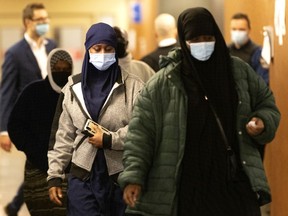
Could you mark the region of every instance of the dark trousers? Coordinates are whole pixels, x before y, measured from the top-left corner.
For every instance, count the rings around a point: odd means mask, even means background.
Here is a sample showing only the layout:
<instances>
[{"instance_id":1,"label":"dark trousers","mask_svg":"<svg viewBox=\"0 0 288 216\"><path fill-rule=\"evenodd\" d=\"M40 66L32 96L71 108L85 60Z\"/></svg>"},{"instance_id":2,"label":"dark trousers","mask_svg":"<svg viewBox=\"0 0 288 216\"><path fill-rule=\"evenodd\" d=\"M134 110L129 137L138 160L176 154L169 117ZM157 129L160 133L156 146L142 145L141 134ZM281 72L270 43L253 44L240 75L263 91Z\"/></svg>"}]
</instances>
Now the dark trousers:
<instances>
[{"instance_id":1,"label":"dark trousers","mask_svg":"<svg viewBox=\"0 0 288 216\"><path fill-rule=\"evenodd\" d=\"M7 209L9 213L13 215L13 214L17 215L17 214L24 202L24 197L23 182L18 189L17 193L14 197L13 199L8 205Z\"/></svg>"},{"instance_id":2,"label":"dark trousers","mask_svg":"<svg viewBox=\"0 0 288 216\"><path fill-rule=\"evenodd\" d=\"M68 180L68 216L78 216L82 215L89 216L124 216L125 212L126 206L123 200L123 192L113 179L110 177L108 175L104 153L98 150L96 159L93 165L92 171L89 179L85 181L71 175Z\"/></svg>"}]
</instances>

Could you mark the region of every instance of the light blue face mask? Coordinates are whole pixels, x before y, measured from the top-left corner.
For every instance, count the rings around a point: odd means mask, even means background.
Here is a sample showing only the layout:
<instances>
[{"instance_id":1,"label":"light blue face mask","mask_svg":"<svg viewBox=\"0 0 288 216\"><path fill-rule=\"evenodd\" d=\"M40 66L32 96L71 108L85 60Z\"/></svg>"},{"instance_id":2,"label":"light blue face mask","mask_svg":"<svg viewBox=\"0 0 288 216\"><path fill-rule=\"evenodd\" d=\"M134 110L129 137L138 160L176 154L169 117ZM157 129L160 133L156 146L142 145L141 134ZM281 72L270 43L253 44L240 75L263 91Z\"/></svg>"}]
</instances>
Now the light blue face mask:
<instances>
[{"instance_id":1,"label":"light blue face mask","mask_svg":"<svg viewBox=\"0 0 288 216\"><path fill-rule=\"evenodd\" d=\"M49 24L45 23L41 24L37 24L36 27L36 32L38 36L41 36L48 32L49 28Z\"/></svg>"},{"instance_id":2,"label":"light blue face mask","mask_svg":"<svg viewBox=\"0 0 288 216\"><path fill-rule=\"evenodd\" d=\"M204 61L208 60L211 56L214 50L215 45L215 41L211 41L209 42L203 42L193 43L189 43L191 55L196 59L200 61Z\"/></svg>"},{"instance_id":3,"label":"light blue face mask","mask_svg":"<svg viewBox=\"0 0 288 216\"><path fill-rule=\"evenodd\" d=\"M101 71L103 71L107 70L110 66L116 62L115 53L89 53L90 58L89 61L90 63L94 65L94 67Z\"/></svg>"},{"instance_id":4,"label":"light blue face mask","mask_svg":"<svg viewBox=\"0 0 288 216\"><path fill-rule=\"evenodd\" d=\"M232 42L236 44L237 46L241 46L243 45L249 40L248 33L247 31L237 30L232 30L231 32L231 36Z\"/></svg>"}]
</instances>

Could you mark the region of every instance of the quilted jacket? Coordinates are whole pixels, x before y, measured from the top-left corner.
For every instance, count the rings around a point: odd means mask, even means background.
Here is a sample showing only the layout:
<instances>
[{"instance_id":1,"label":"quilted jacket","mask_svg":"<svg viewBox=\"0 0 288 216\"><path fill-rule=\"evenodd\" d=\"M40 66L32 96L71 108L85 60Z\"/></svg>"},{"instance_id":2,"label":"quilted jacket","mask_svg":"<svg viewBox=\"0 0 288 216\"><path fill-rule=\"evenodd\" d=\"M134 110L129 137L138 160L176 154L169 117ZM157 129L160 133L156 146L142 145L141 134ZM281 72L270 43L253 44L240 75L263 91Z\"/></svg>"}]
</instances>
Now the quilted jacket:
<instances>
[{"instance_id":1,"label":"quilted jacket","mask_svg":"<svg viewBox=\"0 0 288 216\"><path fill-rule=\"evenodd\" d=\"M133 213L137 213L143 215L177 215L177 191L179 179L181 171L181 161L183 157L185 147L187 112L187 96L182 83L180 75L181 61L181 49L176 49L161 61L163 68L150 79L139 96L135 105L132 118L129 124L129 128L124 146L124 170L119 176L118 181L123 189L128 183L142 185L142 191L135 208L128 208L126 212ZM239 100L237 112L237 123L236 127L238 134L238 138L240 149L240 157L244 170L249 178L252 188L258 195L260 204L271 202L270 191L265 174L261 158L257 149L256 145L268 143L274 138L280 119L280 114L275 104L274 96L261 77L258 76L248 65L237 58L232 57L233 71L237 91ZM245 125L249 122L250 118L256 116L260 117L265 125L265 131L256 137L251 138L246 132Z\"/></svg>"}]
</instances>

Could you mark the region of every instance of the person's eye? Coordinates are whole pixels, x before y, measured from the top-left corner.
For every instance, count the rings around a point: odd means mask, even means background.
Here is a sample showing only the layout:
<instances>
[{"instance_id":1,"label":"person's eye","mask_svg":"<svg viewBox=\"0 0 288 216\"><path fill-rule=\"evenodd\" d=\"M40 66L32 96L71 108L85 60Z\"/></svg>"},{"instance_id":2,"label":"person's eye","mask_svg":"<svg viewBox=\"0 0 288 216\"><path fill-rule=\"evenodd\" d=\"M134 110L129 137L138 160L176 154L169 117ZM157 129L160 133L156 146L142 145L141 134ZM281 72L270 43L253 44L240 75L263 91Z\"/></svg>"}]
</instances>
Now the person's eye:
<instances>
[{"instance_id":1,"label":"person's eye","mask_svg":"<svg viewBox=\"0 0 288 216\"><path fill-rule=\"evenodd\" d=\"M108 48L107 46L105 50L108 52L113 52L114 50L114 48L110 46L108 46Z\"/></svg>"},{"instance_id":2,"label":"person's eye","mask_svg":"<svg viewBox=\"0 0 288 216\"><path fill-rule=\"evenodd\" d=\"M32 21L37 22L46 22L50 20L50 18L48 17L41 17L37 18L31 18Z\"/></svg>"},{"instance_id":3,"label":"person's eye","mask_svg":"<svg viewBox=\"0 0 288 216\"><path fill-rule=\"evenodd\" d=\"M95 47L94 50L96 52L100 52L101 50L101 48L97 47Z\"/></svg>"}]
</instances>

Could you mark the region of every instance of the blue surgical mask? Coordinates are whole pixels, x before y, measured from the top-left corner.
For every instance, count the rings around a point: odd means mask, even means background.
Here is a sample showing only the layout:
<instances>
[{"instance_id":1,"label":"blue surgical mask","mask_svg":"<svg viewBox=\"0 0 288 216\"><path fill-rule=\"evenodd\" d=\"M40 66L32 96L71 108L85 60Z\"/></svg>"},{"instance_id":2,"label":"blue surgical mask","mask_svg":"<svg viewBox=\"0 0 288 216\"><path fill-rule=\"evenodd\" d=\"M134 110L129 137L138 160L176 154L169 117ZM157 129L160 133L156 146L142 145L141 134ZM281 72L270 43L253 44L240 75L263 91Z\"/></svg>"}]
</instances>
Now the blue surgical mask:
<instances>
[{"instance_id":1,"label":"blue surgical mask","mask_svg":"<svg viewBox=\"0 0 288 216\"><path fill-rule=\"evenodd\" d=\"M48 32L49 28L49 24L45 23L41 24L37 24L36 27L36 33L39 35L37 36L41 36Z\"/></svg>"},{"instance_id":2,"label":"blue surgical mask","mask_svg":"<svg viewBox=\"0 0 288 216\"><path fill-rule=\"evenodd\" d=\"M203 42L193 43L189 43L191 55L196 59L200 61L204 61L208 60L211 56L214 50L215 45L215 41L211 41L209 42Z\"/></svg>"},{"instance_id":3,"label":"blue surgical mask","mask_svg":"<svg viewBox=\"0 0 288 216\"><path fill-rule=\"evenodd\" d=\"M93 64L98 70L103 71L107 70L110 66L116 62L115 53L89 53L90 58L89 62Z\"/></svg>"},{"instance_id":4,"label":"blue surgical mask","mask_svg":"<svg viewBox=\"0 0 288 216\"><path fill-rule=\"evenodd\" d=\"M247 31L233 30L231 32L231 36L232 42L238 46L243 46L248 40L248 35Z\"/></svg>"}]
</instances>

